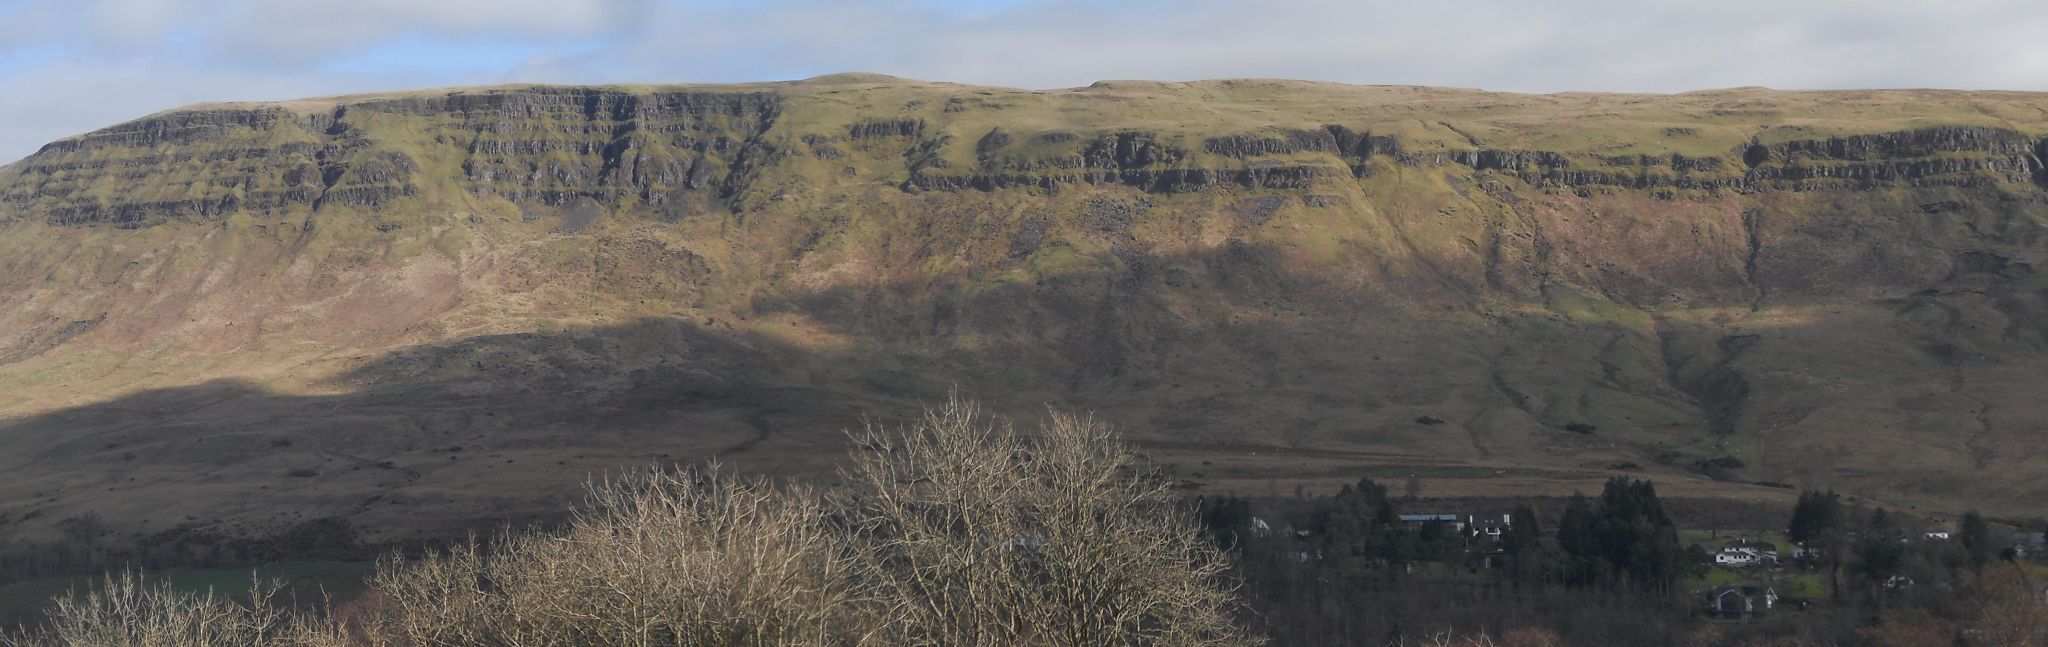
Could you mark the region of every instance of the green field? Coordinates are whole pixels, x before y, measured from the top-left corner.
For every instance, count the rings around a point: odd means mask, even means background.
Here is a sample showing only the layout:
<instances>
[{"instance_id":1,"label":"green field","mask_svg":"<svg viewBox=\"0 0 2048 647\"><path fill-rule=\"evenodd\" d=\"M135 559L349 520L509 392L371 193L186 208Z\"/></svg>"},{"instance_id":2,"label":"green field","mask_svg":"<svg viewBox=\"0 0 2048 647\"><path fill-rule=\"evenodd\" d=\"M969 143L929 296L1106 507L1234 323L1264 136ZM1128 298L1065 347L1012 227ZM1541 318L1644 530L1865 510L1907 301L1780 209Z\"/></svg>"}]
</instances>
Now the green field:
<instances>
[{"instance_id":1,"label":"green field","mask_svg":"<svg viewBox=\"0 0 2048 647\"><path fill-rule=\"evenodd\" d=\"M1706 530L1688 529L1679 531L1680 544L1688 546L1698 544L1711 552L1715 546L1728 543L1739 537L1761 540L1775 544L1788 565L1778 570L1759 568L1734 569L1717 567L1710 568L1705 577L1689 579L1686 584L1688 589L1700 590L1728 584L1762 583L1774 588L1782 598L1830 598L1833 592L1825 572L1810 573L1796 566L1789 565L1790 553L1795 544L1780 532L1727 531L1714 532Z\"/></svg>"},{"instance_id":2,"label":"green field","mask_svg":"<svg viewBox=\"0 0 2048 647\"><path fill-rule=\"evenodd\" d=\"M1715 531L1696 529L1680 529L1679 534L1679 544L1688 546L1696 543L1708 548L1718 544L1725 544L1739 538L1746 538L1765 541L1776 545L1782 553L1788 553L1796 544L1790 540L1781 532L1762 532L1743 530L1727 530Z\"/></svg>"},{"instance_id":3,"label":"green field","mask_svg":"<svg viewBox=\"0 0 2048 647\"><path fill-rule=\"evenodd\" d=\"M1687 580L1687 588L1691 590L1703 590L1729 584L1761 583L1773 587L1782 598L1818 599L1832 597L1832 592L1825 573L1807 573L1796 568L1774 571L1763 569L1747 569L1743 570L1712 568L1705 577Z\"/></svg>"}]
</instances>

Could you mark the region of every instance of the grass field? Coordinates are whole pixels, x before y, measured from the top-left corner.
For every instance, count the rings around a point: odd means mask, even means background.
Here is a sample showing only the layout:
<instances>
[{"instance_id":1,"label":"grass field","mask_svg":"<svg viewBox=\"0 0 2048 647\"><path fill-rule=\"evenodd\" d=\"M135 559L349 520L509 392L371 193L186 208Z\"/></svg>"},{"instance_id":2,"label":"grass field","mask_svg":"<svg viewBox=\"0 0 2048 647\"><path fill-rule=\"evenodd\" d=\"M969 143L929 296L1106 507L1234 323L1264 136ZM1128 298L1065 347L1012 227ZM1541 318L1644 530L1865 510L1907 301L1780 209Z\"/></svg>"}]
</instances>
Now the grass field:
<instances>
[{"instance_id":1,"label":"grass field","mask_svg":"<svg viewBox=\"0 0 2048 647\"><path fill-rule=\"evenodd\" d=\"M1741 570L1713 568L1704 577L1687 580L1686 585L1689 590L1706 590L1723 585L1760 583L1775 589L1781 598L1796 599L1816 599L1832 597L1832 588L1825 573L1806 573L1793 569L1774 571L1759 569L1747 569Z\"/></svg>"},{"instance_id":2,"label":"grass field","mask_svg":"<svg viewBox=\"0 0 2048 647\"><path fill-rule=\"evenodd\" d=\"M1788 553L1796 545L1781 532L1745 530L1723 530L1717 531L1698 529L1680 529L1679 534L1680 545L1698 544L1710 548L1718 544L1724 544L1739 538L1765 541L1776 545L1782 553Z\"/></svg>"}]
</instances>

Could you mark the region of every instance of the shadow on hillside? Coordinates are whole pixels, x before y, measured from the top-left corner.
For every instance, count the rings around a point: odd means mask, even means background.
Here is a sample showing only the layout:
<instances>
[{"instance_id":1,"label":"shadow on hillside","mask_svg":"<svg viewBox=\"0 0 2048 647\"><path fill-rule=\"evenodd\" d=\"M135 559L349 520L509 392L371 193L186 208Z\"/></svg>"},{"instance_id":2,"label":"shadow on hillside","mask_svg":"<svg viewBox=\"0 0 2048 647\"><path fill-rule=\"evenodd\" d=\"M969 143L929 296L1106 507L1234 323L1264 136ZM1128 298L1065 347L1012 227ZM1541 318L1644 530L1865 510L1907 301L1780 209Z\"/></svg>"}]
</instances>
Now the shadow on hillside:
<instances>
[{"instance_id":1,"label":"shadow on hillside","mask_svg":"<svg viewBox=\"0 0 2048 647\"><path fill-rule=\"evenodd\" d=\"M309 519L338 517L384 533L433 533L559 515L589 476L651 462L720 459L749 472L827 480L846 447L843 429L912 416L955 388L1008 414L1035 417L1048 405L1097 411L1143 443L1224 448L1315 448L1476 457L1473 436L1454 428L1504 404L1486 373L1495 353L1461 344L1491 325L1457 303L1448 328L1421 325L1405 305L1282 268L1267 251L1239 243L1197 257L1153 258L1127 254L1029 283L979 284L964 278L765 296L736 319L653 317L616 325L468 338L401 349L349 366L331 381L332 394L285 394L234 379L141 392L90 405L1 422L0 536L47 531L53 522L89 514L154 530L195 523L226 533L265 533ZM1454 418L1459 425L1432 429L1409 422L1423 414Z\"/></svg>"},{"instance_id":2,"label":"shadow on hillside","mask_svg":"<svg viewBox=\"0 0 2048 647\"><path fill-rule=\"evenodd\" d=\"M152 531L197 525L222 534L265 534L313 519L338 518L389 536L432 536L484 526L560 517L588 477L651 462L721 459L743 471L827 481L847 445L841 430L910 416L955 388L1012 415L1036 416L1044 405L1093 411L1123 428L1141 448L1229 454L1290 452L1389 461L1544 462L1569 467L1646 464L1701 440L1714 425L1686 371L1732 364L1742 351L1718 342L1739 332L1724 325L1693 330L1709 350L1695 356L1662 328L1647 335L1637 321L1544 311L1545 293L1594 287L1550 286L1524 294L1487 287L1503 271L1521 272L1505 283L1540 285L1535 266L1457 270L1352 258L1304 272L1271 247L1235 241L1195 254L1157 255L1118 244L1066 270L998 281L970 272L762 296L737 320L653 317L613 326L476 337L401 349L349 367L326 395L279 394L236 380L146 391L102 403L1 422L0 535L47 532L53 522L90 514ZM1355 479L1282 457L1257 466L1265 480ZM1813 411L1756 409L1738 392L1732 420L1794 420ZM1702 276L1703 291L1747 295L1742 277ZM1922 340L1908 335L1883 342L1919 353Z\"/></svg>"},{"instance_id":3,"label":"shadow on hillside","mask_svg":"<svg viewBox=\"0 0 2048 647\"><path fill-rule=\"evenodd\" d=\"M677 320L649 319L625 325L557 333L497 335L404 349L345 372L332 395L283 394L233 379L141 392L100 403L0 423L8 448L1 459L0 532L91 513L108 520L141 521L148 530L199 522L219 522L218 533L263 533L311 518L338 517L401 535L560 516L586 478L642 464L722 458L740 467L787 475L824 467L841 451L839 430L869 413L893 409L878 388L854 397L792 379L784 368L818 360L758 336L720 332ZM943 395L944 386L900 384L904 404Z\"/></svg>"}]
</instances>

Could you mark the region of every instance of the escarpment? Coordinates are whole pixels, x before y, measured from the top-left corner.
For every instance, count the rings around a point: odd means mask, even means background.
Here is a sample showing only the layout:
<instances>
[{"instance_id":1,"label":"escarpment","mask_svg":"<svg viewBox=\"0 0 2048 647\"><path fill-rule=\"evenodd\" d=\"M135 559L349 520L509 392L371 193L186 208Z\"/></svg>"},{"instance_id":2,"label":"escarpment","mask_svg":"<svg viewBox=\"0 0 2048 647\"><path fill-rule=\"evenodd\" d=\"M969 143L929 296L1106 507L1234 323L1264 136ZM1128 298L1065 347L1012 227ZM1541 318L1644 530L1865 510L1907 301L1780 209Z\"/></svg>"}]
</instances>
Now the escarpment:
<instances>
[{"instance_id":1,"label":"escarpment","mask_svg":"<svg viewBox=\"0 0 2048 647\"><path fill-rule=\"evenodd\" d=\"M880 154L862 162L894 165L905 190L948 191L1119 185L1154 193L1191 193L1220 188L1306 190L1329 178L1369 176L1377 166L1421 168L1451 165L1511 177L1532 186L1756 191L1889 186L1981 186L2048 182L2042 161L2048 137L2004 127L1932 126L1826 137L1792 137L1799 129L1760 123L1763 133L1704 152L1613 154L1591 149L1492 146L1459 131L1462 141L1422 138L1360 122L1306 128L1274 126L1208 136L1168 128L994 129L972 138L953 136L953 123L976 121L953 103L928 115L856 118L834 132L823 123L776 129L777 117L792 98L789 88L634 91L620 89L543 87L335 101L334 107L234 106L178 110L50 144L0 177L0 200L12 217L39 217L53 224L106 224L131 227L178 219L206 219L240 211L277 212L344 206L370 209L427 191L444 190L553 207L588 199L608 205L690 211L727 203L799 150L822 160L840 160L849 145Z\"/></svg>"},{"instance_id":2,"label":"escarpment","mask_svg":"<svg viewBox=\"0 0 2048 647\"><path fill-rule=\"evenodd\" d=\"M1721 155L1605 155L1570 151L1488 148L1411 152L1397 136L1355 131L1341 124L1315 129L1274 129L1202 139L1199 150L1216 159L1195 157L1181 140L1157 132L1129 131L1106 135L1056 154L1006 155L1011 140L978 142L974 150L981 163L972 173L915 172L905 186L930 190L993 190L1022 187L1051 189L1074 184L1120 184L1152 192L1174 193L1207 190L1226 184L1255 189L1304 189L1338 168L1360 177L1371 173L1374 158L1410 168L1453 163L1477 171L1499 172L1535 186L1760 190L1808 190L1828 186L1878 187L1891 185L1976 186L2038 182L2044 177L2040 139L2012 130L1989 128L1935 128L1730 147ZM1143 142L1134 152L1131 142Z\"/></svg>"},{"instance_id":3,"label":"escarpment","mask_svg":"<svg viewBox=\"0 0 2048 647\"><path fill-rule=\"evenodd\" d=\"M759 138L774 122L781 98L769 92L629 92L599 89L535 88L505 91L364 100L302 113L281 107L188 109L145 119L51 144L16 166L0 191L0 201L16 216L39 216L54 224L104 224L133 227L180 219L206 219L239 211L284 212L342 206L371 209L436 188L558 207L580 198L659 206L692 193L727 196L745 184L739 174L749 155L764 155ZM426 175L428 165L459 167L460 175ZM403 127L403 135L385 136L390 126Z\"/></svg>"},{"instance_id":4,"label":"escarpment","mask_svg":"<svg viewBox=\"0 0 2048 647\"><path fill-rule=\"evenodd\" d=\"M52 493L0 479L0 539L31 510L56 520L105 504L100 478L133 454L165 467L137 477L137 518L250 514L191 495L185 472L222 475L204 486L336 517L400 524L541 509L541 482L564 484L633 461L727 457L791 475L823 474L846 425L905 413L954 387L1026 416L1047 402L1098 412L1165 454L1220 466L1183 473L1193 487L1254 489L1294 478L1288 456L1329 456L1339 470L1548 471L1527 486L1594 487L1618 464L1685 487L1742 488L1764 482L1833 487L1884 501L2020 503L2048 496L2041 390L2048 348L2048 96L2021 93L1716 91L1670 95L1532 95L1267 81L1129 82L1038 92L843 75L829 80L728 86L498 87L185 108L60 141L0 170L0 331L0 453L0 469L52 484ZM378 466L331 483L274 478L323 466L345 454ZM1203 478L1254 452L1279 462ZM1729 456L1745 467L1697 470Z\"/></svg>"}]
</instances>

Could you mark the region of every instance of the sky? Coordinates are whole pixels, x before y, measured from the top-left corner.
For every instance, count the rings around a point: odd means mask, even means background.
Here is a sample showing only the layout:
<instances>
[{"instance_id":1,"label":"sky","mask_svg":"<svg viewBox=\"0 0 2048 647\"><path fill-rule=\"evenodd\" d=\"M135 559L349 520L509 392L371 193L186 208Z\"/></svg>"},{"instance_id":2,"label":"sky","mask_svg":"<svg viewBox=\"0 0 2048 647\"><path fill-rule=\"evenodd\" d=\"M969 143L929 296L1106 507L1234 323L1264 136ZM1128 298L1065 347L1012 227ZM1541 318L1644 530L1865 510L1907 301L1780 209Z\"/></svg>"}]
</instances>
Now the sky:
<instances>
[{"instance_id":1,"label":"sky","mask_svg":"<svg viewBox=\"0 0 2048 647\"><path fill-rule=\"evenodd\" d=\"M571 83L733 82L796 79L837 72L874 72L919 79L1041 89L1075 87L1106 79L1187 80L1254 77L1465 87L1524 92L1588 91L1663 92L1741 86L1807 89L1930 87L2048 91L2048 3L2041 0L1252 0L481 0L0 0L0 164L30 154L46 142L178 106L207 101L272 100L381 90L522 82Z\"/></svg>"}]
</instances>

